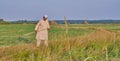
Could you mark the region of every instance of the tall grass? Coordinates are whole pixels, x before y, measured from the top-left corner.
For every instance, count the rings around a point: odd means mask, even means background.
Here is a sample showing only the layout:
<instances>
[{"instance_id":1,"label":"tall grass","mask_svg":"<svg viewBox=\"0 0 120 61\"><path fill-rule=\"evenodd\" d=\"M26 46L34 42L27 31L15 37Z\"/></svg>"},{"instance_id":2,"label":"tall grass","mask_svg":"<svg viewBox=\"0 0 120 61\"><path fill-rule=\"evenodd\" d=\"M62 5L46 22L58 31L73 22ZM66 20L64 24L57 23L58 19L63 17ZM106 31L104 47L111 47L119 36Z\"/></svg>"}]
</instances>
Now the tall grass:
<instances>
[{"instance_id":1,"label":"tall grass","mask_svg":"<svg viewBox=\"0 0 120 61\"><path fill-rule=\"evenodd\" d=\"M39 47L41 48L36 48L33 42L33 44L25 44L16 46L6 47L0 48L2 50L1 55L1 59L5 59L5 61L10 60L16 61L17 60L27 61L31 61L32 59L36 61L60 61L58 60L64 61L68 61L70 60L70 56L71 56L71 60L73 61L75 60L82 61L89 57L92 57L87 60L93 61L94 60L104 61L106 58L106 45L108 49L107 52L108 50L108 59L110 60L112 58L120 58L120 48L119 50L120 44L119 45L120 41L120 40L115 41L114 43L110 41L106 42L102 41L84 41L84 42L80 40L69 40L70 42L70 46L68 42L69 41L64 40L62 41L51 41L50 40L49 45L47 48L44 46ZM34 58L31 58L32 57Z\"/></svg>"},{"instance_id":2,"label":"tall grass","mask_svg":"<svg viewBox=\"0 0 120 61\"><path fill-rule=\"evenodd\" d=\"M0 60L3 61L96 61L103 61L108 60L110 61L117 60L119 61L120 55L120 33L118 32L111 31L103 29L104 28L100 29L96 28L97 29L91 29L93 30L92 32L90 28L83 29L79 28L81 29L76 28L78 29L72 27L72 30L70 27L67 35L65 32L65 30L64 28L60 28L52 26L52 28L49 32L49 46L47 47L43 46L45 45L40 45L42 46L38 48L35 46L36 42L34 41L27 44L23 42L24 43L19 43L18 45L14 46L15 45L6 47L0 47ZM82 30L83 34L78 32L81 32ZM79 34L81 35L78 35Z\"/></svg>"}]
</instances>

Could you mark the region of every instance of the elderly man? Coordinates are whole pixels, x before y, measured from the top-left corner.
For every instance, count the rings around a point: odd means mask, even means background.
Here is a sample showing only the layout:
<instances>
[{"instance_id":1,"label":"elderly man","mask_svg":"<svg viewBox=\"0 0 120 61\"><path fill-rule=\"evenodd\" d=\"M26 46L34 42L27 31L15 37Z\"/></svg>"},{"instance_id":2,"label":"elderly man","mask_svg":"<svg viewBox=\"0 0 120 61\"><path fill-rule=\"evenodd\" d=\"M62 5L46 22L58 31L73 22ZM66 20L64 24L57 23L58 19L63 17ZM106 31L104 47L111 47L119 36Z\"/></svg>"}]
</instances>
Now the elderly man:
<instances>
[{"instance_id":1,"label":"elderly man","mask_svg":"<svg viewBox=\"0 0 120 61\"><path fill-rule=\"evenodd\" d=\"M48 16L46 15L44 15L42 20L40 20L37 24L35 28L36 34L37 32L36 37L37 42L36 46L39 47L42 40L43 40L45 45L48 46L48 31L50 28L50 26L48 20Z\"/></svg>"}]
</instances>

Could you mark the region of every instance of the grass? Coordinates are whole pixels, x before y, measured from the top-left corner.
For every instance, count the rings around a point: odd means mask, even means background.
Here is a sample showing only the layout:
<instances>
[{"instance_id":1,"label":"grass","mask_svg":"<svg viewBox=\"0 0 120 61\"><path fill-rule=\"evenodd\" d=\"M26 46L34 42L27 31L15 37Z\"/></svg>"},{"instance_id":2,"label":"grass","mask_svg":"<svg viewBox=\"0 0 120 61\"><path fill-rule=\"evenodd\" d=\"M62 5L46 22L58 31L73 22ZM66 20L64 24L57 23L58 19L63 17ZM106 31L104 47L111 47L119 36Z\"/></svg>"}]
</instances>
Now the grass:
<instances>
[{"instance_id":1,"label":"grass","mask_svg":"<svg viewBox=\"0 0 120 61\"><path fill-rule=\"evenodd\" d=\"M34 39L35 34L27 36L23 35L30 32L33 32L34 30L34 25L32 24L26 25L16 24L18 25L14 24L13 24L11 25L1 25L0 28L0 35L1 39L0 37L0 43L4 45L8 44L6 45L12 44L13 44L13 45L17 43L18 45L19 41L33 41ZM9 44L6 43L9 42Z\"/></svg>"},{"instance_id":2,"label":"grass","mask_svg":"<svg viewBox=\"0 0 120 61\"><path fill-rule=\"evenodd\" d=\"M33 24L26 24L28 25L24 24L11 24L9 25L0 25L0 45L11 45L18 44L23 41L24 42L25 41L26 42L30 42L35 41L35 35L34 28L35 28L35 25ZM65 37L61 35L64 35L65 31L65 29L63 28L57 28L53 26L51 26L51 30L49 32L49 40L55 40L59 39L59 40L64 38ZM76 29L70 28L69 31L69 36L73 37L71 36L78 36L86 34L84 33L89 33L93 31L94 30L88 30L80 29ZM32 34L28 35L23 35L26 34L30 33L33 32ZM7 43L8 42L10 43Z\"/></svg>"},{"instance_id":3,"label":"grass","mask_svg":"<svg viewBox=\"0 0 120 61\"><path fill-rule=\"evenodd\" d=\"M93 60L100 61L105 61L106 57L106 47L108 52L107 51L108 59L110 61L114 61L118 60L119 61L120 55L120 34L119 29L120 25L118 24L92 24L88 25L80 24L69 25L68 34L65 34L65 30L64 25L51 26L51 30L49 30L49 45L46 49L46 47L42 45L41 47L37 48L36 49L35 42L36 44L35 37L35 33L33 33L29 35L23 35L34 31L35 24L28 24L24 25L20 24L11 24L9 25L0 25L0 46L1 44L0 51L0 60L3 61L24 61L84 61L85 59L88 61L95 61ZM5 36L7 37L2 37ZM7 47L4 47L5 46Z\"/></svg>"}]
</instances>

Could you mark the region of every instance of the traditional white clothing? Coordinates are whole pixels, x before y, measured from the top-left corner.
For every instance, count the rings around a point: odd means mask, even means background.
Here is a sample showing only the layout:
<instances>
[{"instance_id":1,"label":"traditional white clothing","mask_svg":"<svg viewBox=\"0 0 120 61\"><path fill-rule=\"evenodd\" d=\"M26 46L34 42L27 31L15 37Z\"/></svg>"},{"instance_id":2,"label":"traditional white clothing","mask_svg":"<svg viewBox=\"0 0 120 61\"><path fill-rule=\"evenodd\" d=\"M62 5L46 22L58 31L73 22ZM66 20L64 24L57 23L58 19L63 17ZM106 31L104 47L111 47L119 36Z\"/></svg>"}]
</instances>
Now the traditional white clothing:
<instances>
[{"instance_id":1,"label":"traditional white clothing","mask_svg":"<svg viewBox=\"0 0 120 61\"><path fill-rule=\"evenodd\" d=\"M44 21L43 19L41 20L37 23L37 24L35 28L35 31L37 31L36 37L37 41L38 46L39 45L41 40L43 40L47 41L48 39L48 28L50 28L50 26L48 20Z\"/></svg>"}]
</instances>

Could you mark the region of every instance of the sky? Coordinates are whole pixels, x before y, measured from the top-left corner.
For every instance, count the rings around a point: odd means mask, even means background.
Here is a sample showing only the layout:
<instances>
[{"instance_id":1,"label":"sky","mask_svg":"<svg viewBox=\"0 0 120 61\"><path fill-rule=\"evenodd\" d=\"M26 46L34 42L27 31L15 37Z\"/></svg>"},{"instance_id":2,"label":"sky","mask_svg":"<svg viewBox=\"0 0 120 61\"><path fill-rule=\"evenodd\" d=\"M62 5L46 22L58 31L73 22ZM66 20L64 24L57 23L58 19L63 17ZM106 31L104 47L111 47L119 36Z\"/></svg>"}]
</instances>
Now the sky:
<instances>
[{"instance_id":1,"label":"sky","mask_svg":"<svg viewBox=\"0 0 120 61\"><path fill-rule=\"evenodd\" d=\"M36 20L41 19L43 15L48 15L48 19L53 20L60 20L64 19L64 17L65 15L67 19L75 20L86 19L90 20L93 19L120 19L120 0L0 0L0 18L7 20L22 20L26 19L31 20Z\"/></svg>"}]
</instances>

